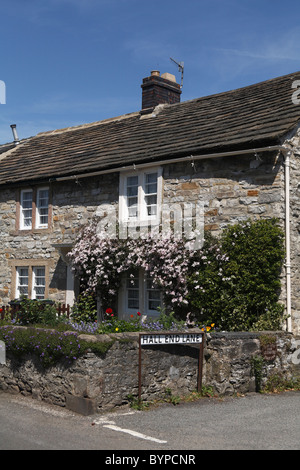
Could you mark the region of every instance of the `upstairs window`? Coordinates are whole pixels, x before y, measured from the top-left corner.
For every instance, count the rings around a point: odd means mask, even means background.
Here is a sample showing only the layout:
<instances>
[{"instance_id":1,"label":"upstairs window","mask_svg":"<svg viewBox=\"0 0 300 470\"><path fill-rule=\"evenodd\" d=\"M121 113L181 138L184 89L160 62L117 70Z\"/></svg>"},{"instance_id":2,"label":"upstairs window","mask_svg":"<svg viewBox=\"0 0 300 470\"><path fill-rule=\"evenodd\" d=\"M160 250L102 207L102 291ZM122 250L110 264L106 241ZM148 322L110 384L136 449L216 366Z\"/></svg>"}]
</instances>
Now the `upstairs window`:
<instances>
[{"instance_id":1,"label":"upstairs window","mask_svg":"<svg viewBox=\"0 0 300 470\"><path fill-rule=\"evenodd\" d=\"M32 211L33 195L33 191L31 190L25 190L21 191L21 221L20 219L21 225L21 229L31 229L32 227Z\"/></svg>"},{"instance_id":2,"label":"upstairs window","mask_svg":"<svg viewBox=\"0 0 300 470\"><path fill-rule=\"evenodd\" d=\"M20 230L26 230L48 228L49 210L49 187L43 187L36 190L30 189L25 189L21 191L20 202Z\"/></svg>"},{"instance_id":3,"label":"upstairs window","mask_svg":"<svg viewBox=\"0 0 300 470\"><path fill-rule=\"evenodd\" d=\"M36 227L39 228L47 228L48 226L48 218L49 196L49 192L48 188L37 189L36 215Z\"/></svg>"},{"instance_id":4,"label":"upstairs window","mask_svg":"<svg viewBox=\"0 0 300 470\"><path fill-rule=\"evenodd\" d=\"M157 203L158 203L157 199L158 193L157 195L158 183L158 173L156 172L154 173L146 173L145 176L144 194L146 210L146 216L149 217L156 216L157 214Z\"/></svg>"},{"instance_id":5,"label":"upstairs window","mask_svg":"<svg viewBox=\"0 0 300 470\"><path fill-rule=\"evenodd\" d=\"M120 222L141 224L150 223L158 224L159 220L162 194L162 172L161 168L158 168L145 171L121 174L120 181L120 199L119 203L120 215Z\"/></svg>"},{"instance_id":6,"label":"upstairs window","mask_svg":"<svg viewBox=\"0 0 300 470\"><path fill-rule=\"evenodd\" d=\"M128 176L126 179L126 197L127 215L129 219L136 218L138 217L138 210L139 188L139 180L138 176Z\"/></svg>"}]
</instances>

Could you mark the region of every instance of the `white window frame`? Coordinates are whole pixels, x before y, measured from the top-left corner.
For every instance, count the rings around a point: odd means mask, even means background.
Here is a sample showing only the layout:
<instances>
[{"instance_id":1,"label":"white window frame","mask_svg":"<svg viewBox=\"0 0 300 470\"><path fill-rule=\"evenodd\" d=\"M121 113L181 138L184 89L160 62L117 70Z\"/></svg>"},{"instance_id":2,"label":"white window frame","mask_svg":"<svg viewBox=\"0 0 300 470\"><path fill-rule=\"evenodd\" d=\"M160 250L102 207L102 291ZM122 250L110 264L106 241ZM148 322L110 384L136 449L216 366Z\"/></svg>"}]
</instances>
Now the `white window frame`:
<instances>
[{"instance_id":1,"label":"white window frame","mask_svg":"<svg viewBox=\"0 0 300 470\"><path fill-rule=\"evenodd\" d=\"M49 206L49 188L47 187L41 187L37 189L36 198L36 228L48 228ZM40 195L41 191L46 191L48 192L47 199L47 205L44 206L40 204ZM41 223L41 218L46 215L44 214L41 215L41 210L43 209L47 209L47 223Z\"/></svg>"},{"instance_id":2,"label":"white window frame","mask_svg":"<svg viewBox=\"0 0 300 470\"><path fill-rule=\"evenodd\" d=\"M32 229L33 201L33 190L31 189L23 189L25 190L21 190L20 205L20 228L23 230L28 230ZM31 208L24 208L24 198L25 194L31 194ZM26 217L25 217L23 212L27 210L31 210L31 218L26 218L32 222L28 225L25 225L25 221Z\"/></svg>"},{"instance_id":3,"label":"white window frame","mask_svg":"<svg viewBox=\"0 0 300 470\"><path fill-rule=\"evenodd\" d=\"M142 170L130 172L124 172L120 174L119 218L120 223L124 223L142 225L151 223L151 225L159 225L160 221L161 208L162 204L162 167L153 167ZM156 173L157 173L157 200L156 204L157 208L155 215L148 215L147 210L147 205L145 197L147 196L146 189L146 175ZM138 200L138 212L137 217L130 217L128 207L127 184L127 178L134 176L138 176L138 192L137 196Z\"/></svg>"},{"instance_id":4,"label":"white window frame","mask_svg":"<svg viewBox=\"0 0 300 470\"><path fill-rule=\"evenodd\" d=\"M139 269L135 275L136 280L138 277L138 288L133 285L132 289L138 289L138 307L136 308L132 308L128 307L128 291L130 290L130 286L128 286L128 281L130 278L129 272L122 276L121 287L119 292L118 303L118 311L120 318L129 319L132 314L135 318L139 311L143 317L144 316L151 318L156 318L161 314L157 309L153 310L148 308L148 291L147 280L149 279L149 275L143 270ZM160 307L164 306L163 305L162 293L161 289L154 288L150 290L156 291L160 291Z\"/></svg>"},{"instance_id":5,"label":"white window frame","mask_svg":"<svg viewBox=\"0 0 300 470\"><path fill-rule=\"evenodd\" d=\"M49 186L41 186L35 191L32 189L27 188L21 190L20 195L20 221L19 226L20 230L45 229L49 227ZM43 206L40 203L40 192L48 190L47 205ZM25 194L31 194L31 208L27 207L24 207L24 200ZM46 215L41 213L41 209L47 209L47 223L41 223L41 217ZM31 210L31 218L27 217L27 220L30 220L31 224L25 225L25 219L26 221L25 212L27 210Z\"/></svg>"},{"instance_id":6,"label":"white window frame","mask_svg":"<svg viewBox=\"0 0 300 470\"><path fill-rule=\"evenodd\" d=\"M35 299L39 298L39 300L45 299L46 283L46 270L45 266L33 266L32 269L32 286L31 299ZM37 295L37 289L42 287L44 289L44 293L42 298L38 293ZM37 275L37 271L38 269L42 269L45 271L44 272L43 276L39 276ZM43 284L38 284L37 282L37 277L45 279Z\"/></svg>"},{"instance_id":7,"label":"white window frame","mask_svg":"<svg viewBox=\"0 0 300 470\"><path fill-rule=\"evenodd\" d=\"M17 266L16 269L16 293L15 297L17 298L21 298L23 295L25 298L25 295L20 292L20 288L22 287L26 287L27 286L27 292L26 298L30 297L29 296L29 267L27 266ZM27 277L27 284L20 284L20 278L23 277ZM27 270L27 276L21 276L21 269L26 270Z\"/></svg>"},{"instance_id":8,"label":"white window frame","mask_svg":"<svg viewBox=\"0 0 300 470\"><path fill-rule=\"evenodd\" d=\"M15 277L15 298L25 297L29 299L36 299L38 298L42 300L46 298L47 266L42 264L32 265L20 265L15 266L16 279ZM44 276L38 276L44 278L44 284L37 283L37 269L44 269ZM27 270L27 276L22 275L27 278L27 284L20 284L21 270ZM37 295L37 287L43 287L44 291L43 296ZM26 296L20 291L20 287L27 287L27 294Z\"/></svg>"}]
</instances>

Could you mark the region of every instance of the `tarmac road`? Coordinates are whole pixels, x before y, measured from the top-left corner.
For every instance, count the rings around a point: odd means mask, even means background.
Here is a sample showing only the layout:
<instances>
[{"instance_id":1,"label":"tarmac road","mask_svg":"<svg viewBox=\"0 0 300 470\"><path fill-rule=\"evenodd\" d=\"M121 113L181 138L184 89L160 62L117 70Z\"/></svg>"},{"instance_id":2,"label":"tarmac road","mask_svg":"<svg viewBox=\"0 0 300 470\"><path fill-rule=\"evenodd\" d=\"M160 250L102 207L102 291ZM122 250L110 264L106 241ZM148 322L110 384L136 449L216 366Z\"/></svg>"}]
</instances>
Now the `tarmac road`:
<instances>
[{"instance_id":1,"label":"tarmac road","mask_svg":"<svg viewBox=\"0 0 300 470\"><path fill-rule=\"evenodd\" d=\"M105 450L104 455L122 455L121 451L158 451L163 454L173 450L189 451L196 450L300 450L300 392L291 391L279 394L251 394L237 398L213 399L205 398L193 403L182 403L178 405L167 404L145 411L134 411L127 407L113 412L88 416L82 416L65 409L49 405L27 397L0 392L0 450ZM133 467L138 466L131 462Z\"/></svg>"}]
</instances>

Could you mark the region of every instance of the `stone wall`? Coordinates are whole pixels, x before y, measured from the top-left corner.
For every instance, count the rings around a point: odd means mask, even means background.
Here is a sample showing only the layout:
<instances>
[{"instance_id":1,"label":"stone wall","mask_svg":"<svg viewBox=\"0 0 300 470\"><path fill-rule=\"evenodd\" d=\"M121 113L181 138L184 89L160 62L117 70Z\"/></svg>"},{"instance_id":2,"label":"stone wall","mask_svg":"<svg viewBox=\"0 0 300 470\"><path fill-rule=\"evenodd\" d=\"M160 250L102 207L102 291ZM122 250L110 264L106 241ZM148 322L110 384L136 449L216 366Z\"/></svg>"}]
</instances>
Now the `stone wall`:
<instances>
[{"instance_id":1,"label":"stone wall","mask_svg":"<svg viewBox=\"0 0 300 470\"><path fill-rule=\"evenodd\" d=\"M291 297L292 319L292 329L295 334L300 334L300 251L299 247L300 227L300 188L299 184L300 178L300 129L287 143L292 151L290 162L290 229L291 235L290 239L291 251Z\"/></svg>"},{"instance_id":2,"label":"stone wall","mask_svg":"<svg viewBox=\"0 0 300 470\"><path fill-rule=\"evenodd\" d=\"M24 357L20 363L8 355L6 365L0 365L0 389L5 391L30 395L35 399L72 409L84 414L95 413L123 405L128 403L128 395L138 396L138 370L139 358L138 333L122 333L111 335L104 335L90 338L96 341L115 341L104 357L98 357L94 353L88 352L69 366L62 362L54 367L44 370L36 359L31 356ZM230 395L255 391L255 379L252 369L252 357L262 355L260 338L267 333L214 333L207 336L204 345L203 374L202 385L212 387L216 393L222 395ZM160 345L158 346L143 346L141 350L142 378L142 400L148 401L164 397L166 389L170 389L173 395L186 395L197 389L199 345ZM264 352L265 358L263 370L264 380L272 374L282 375L287 378L300 376L300 367L295 355L299 341L292 334L281 332L271 334L276 339L271 354Z\"/></svg>"},{"instance_id":3,"label":"stone wall","mask_svg":"<svg viewBox=\"0 0 300 470\"><path fill-rule=\"evenodd\" d=\"M284 171L281 159L277 159L275 154L261 154L260 166L252 169L254 157L249 155L201 160L195 161L192 167L190 162L171 165L164 168L164 204L182 204L186 202L195 203L202 200L204 207L204 217L205 229L217 234L229 224L237 223L250 218L255 219L262 218L278 217L283 226L284 220Z\"/></svg>"}]
</instances>

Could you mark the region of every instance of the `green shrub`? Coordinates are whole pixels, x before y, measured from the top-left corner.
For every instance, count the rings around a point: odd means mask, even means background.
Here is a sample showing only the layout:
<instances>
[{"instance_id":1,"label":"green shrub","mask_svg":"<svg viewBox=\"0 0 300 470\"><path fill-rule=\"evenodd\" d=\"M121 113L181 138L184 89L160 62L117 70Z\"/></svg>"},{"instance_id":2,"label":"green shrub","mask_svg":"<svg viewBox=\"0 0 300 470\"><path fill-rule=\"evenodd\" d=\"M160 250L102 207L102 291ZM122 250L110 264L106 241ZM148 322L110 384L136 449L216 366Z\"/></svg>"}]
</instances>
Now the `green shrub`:
<instances>
[{"instance_id":1,"label":"green shrub","mask_svg":"<svg viewBox=\"0 0 300 470\"><path fill-rule=\"evenodd\" d=\"M280 276L284 255L284 235L274 218L269 220L249 221L231 226L224 230L219 239L208 237L203 247L204 251L199 268L189 277L189 301L196 314L198 320L204 323L215 323L217 327L226 330L277 329L281 328L283 317L283 307L278 301L280 290ZM193 289L196 282L199 287L197 290Z\"/></svg>"},{"instance_id":2,"label":"green shrub","mask_svg":"<svg viewBox=\"0 0 300 470\"><path fill-rule=\"evenodd\" d=\"M72 309L72 313L71 317L73 322L79 323L83 322L84 323L95 322L97 319L97 306L96 301L94 296L86 294L83 294L79 296Z\"/></svg>"},{"instance_id":3,"label":"green shrub","mask_svg":"<svg viewBox=\"0 0 300 470\"><path fill-rule=\"evenodd\" d=\"M51 326L55 325L57 321L57 312L53 302L49 301L25 299L23 299L20 304L20 309L17 313L18 321L21 325L40 324Z\"/></svg>"},{"instance_id":4,"label":"green shrub","mask_svg":"<svg viewBox=\"0 0 300 470\"><path fill-rule=\"evenodd\" d=\"M262 356L258 355L254 355L251 359L251 370L252 374L255 378L255 384L256 392L261 393L263 374L263 369L265 361L264 360Z\"/></svg>"}]
</instances>

